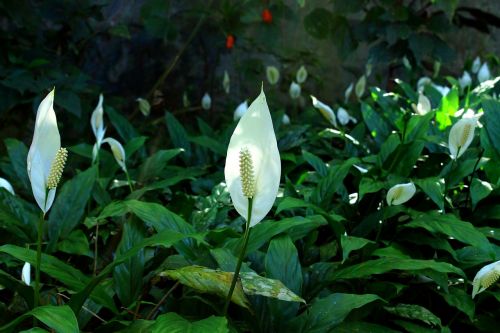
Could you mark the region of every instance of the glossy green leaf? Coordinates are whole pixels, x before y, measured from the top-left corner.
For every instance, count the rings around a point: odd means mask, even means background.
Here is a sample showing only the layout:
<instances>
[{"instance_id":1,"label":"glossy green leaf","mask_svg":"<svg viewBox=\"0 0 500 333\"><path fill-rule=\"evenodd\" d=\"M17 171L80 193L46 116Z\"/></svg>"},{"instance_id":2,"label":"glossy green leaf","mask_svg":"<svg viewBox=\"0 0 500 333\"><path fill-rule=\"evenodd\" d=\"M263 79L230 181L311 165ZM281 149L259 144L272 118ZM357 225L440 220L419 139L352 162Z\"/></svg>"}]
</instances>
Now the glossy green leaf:
<instances>
[{"instance_id":1,"label":"glossy green leaf","mask_svg":"<svg viewBox=\"0 0 500 333\"><path fill-rule=\"evenodd\" d=\"M22 315L10 323L0 328L0 331L7 333L9 332L13 332L17 325L29 317L33 316L53 330L58 333L70 333L74 332L76 333L80 332L77 320L73 312L70 307L65 305L59 306L46 305L38 307Z\"/></svg>"},{"instance_id":2,"label":"glossy green leaf","mask_svg":"<svg viewBox=\"0 0 500 333\"><path fill-rule=\"evenodd\" d=\"M163 333L167 332L172 333L184 333L188 332L193 333L229 333L227 318L212 316L202 320L190 322L174 312L169 312L158 317L150 328L152 333Z\"/></svg>"}]
</instances>

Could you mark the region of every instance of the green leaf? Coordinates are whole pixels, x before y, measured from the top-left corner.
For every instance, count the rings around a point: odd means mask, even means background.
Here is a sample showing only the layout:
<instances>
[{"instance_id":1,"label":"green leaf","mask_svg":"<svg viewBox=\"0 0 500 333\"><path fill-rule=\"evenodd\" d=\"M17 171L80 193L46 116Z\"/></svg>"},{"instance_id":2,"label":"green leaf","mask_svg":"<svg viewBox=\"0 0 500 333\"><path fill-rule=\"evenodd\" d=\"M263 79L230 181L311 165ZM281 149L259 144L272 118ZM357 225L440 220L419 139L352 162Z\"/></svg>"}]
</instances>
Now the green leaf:
<instances>
[{"instance_id":1,"label":"green leaf","mask_svg":"<svg viewBox=\"0 0 500 333\"><path fill-rule=\"evenodd\" d=\"M481 120L481 123L484 124L487 133L491 143L495 149L498 154L500 154L500 131L498 130L500 127L500 102L494 99L484 98L481 103L484 111L484 114Z\"/></svg>"},{"instance_id":2,"label":"green leaf","mask_svg":"<svg viewBox=\"0 0 500 333\"><path fill-rule=\"evenodd\" d=\"M73 332L77 333L80 332L77 320L73 312L70 307L66 305L62 306L57 306L48 305L44 306L41 306L34 309L29 312L25 313L10 323L0 328L0 331L5 333L12 332L18 324L31 316L35 317L57 333L69 333Z\"/></svg>"},{"instance_id":3,"label":"green leaf","mask_svg":"<svg viewBox=\"0 0 500 333\"><path fill-rule=\"evenodd\" d=\"M384 257L384 258L366 261L362 263L338 269L338 270L332 273L329 279L333 280L344 279L356 279L365 278L375 274L382 274L393 270L414 271L430 269L442 273L455 273L465 278L464 272L460 269L448 263L431 260L408 259L392 257Z\"/></svg>"},{"instance_id":4,"label":"green leaf","mask_svg":"<svg viewBox=\"0 0 500 333\"><path fill-rule=\"evenodd\" d=\"M32 240L36 239L35 227L38 217L29 210L25 202L24 202L18 197L13 195L4 189L0 189L0 229L8 232L5 236L10 243L16 240L16 239L22 242L29 242Z\"/></svg>"},{"instance_id":5,"label":"green leaf","mask_svg":"<svg viewBox=\"0 0 500 333\"><path fill-rule=\"evenodd\" d=\"M398 175L402 177L408 177L413 170L415 166L418 159L419 159L425 144L425 142L421 141L416 141L410 143L400 144L395 151L388 156L384 164L384 168L389 172Z\"/></svg>"},{"instance_id":6,"label":"green leaf","mask_svg":"<svg viewBox=\"0 0 500 333\"><path fill-rule=\"evenodd\" d=\"M14 183L19 182L23 187L25 191L31 191L31 187L29 179L27 172L27 159L28 149L24 143L15 139L8 138L4 141L11 164L14 171L17 176Z\"/></svg>"},{"instance_id":7,"label":"green leaf","mask_svg":"<svg viewBox=\"0 0 500 333\"><path fill-rule=\"evenodd\" d=\"M176 119L174 115L166 111L165 116L165 120L168 131L174 147L180 148L184 149L185 153L181 156L185 160L190 158L192 153L191 150L191 146L189 142L189 137L185 129L180 122Z\"/></svg>"},{"instance_id":8,"label":"green leaf","mask_svg":"<svg viewBox=\"0 0 500 333\"><path fill-rule=\"evenodd\" d=\"M328 169L325 163L317 156L303 149L302 154L303 158L317 171L320 176L324 177L328 174Z\"/></svg>"},{"instance_id":9,"label":"green leaf","mask_svg":"<svg viewBox=\"0 0 500 333\"><path fill-rule=\"evenodd\" d=\"M413 304L398 304L392 308L387 306L383 308L390 313L404 318L420 320L429 325L437 326L441 326L441 320L435 315L427 309L419 305Z\"/></svg>"},{"instance_id":10,"label":"green leaf","mask_svg":"<svg viewBox=\"0 0 500 333\"><path fill-rule=\"evenodd\" d=\"M142 289L142 283L145 261L144 254L144 250L139 250L136 254L125 260L121 264L116 266L113 275L116 293L121 302L126 306L132 304L137 298ZM118 257L143 241L145 233L143 224L138 221L130 218L129 220L124 222L122 237L116 251Z\"/></svg>"},{"instance_id":11,"label":"green leaf","mask_svg":"<svg viewBox=\"0 0 500 333\"><path fill-rule=\"evenodd\" d=\"M358 203L362 199L365 194L371 193L375 193L379 191L385 187L385 186L384 182L371 179L372 178L363 177L360 182L359 186L359 190Z\"/></svg>"},{"instance_id":12,"label":"green leaf","mask_svg":"<svg viewBox=\"0 0 500 333\"><path fill-rule=\"evenodd\" d=\"M194 143L200 146L207 148L217 154L221 156L225 156L227 152L227 146L225 143L208 136L202 135L203 136L190 137L189 140Z\"/></svg>"},{"instance_id":13,"label":"green leaf","mask_svg":"<svg viewBox=\"0 0 500 333\"><path fill-rule=\"evenodd\" d=\"M305 16L304 21L304 27L307 33L314 37L318 39L325 39L328 35L330 31L331 27L332 14L328 10L321 8L315 8L312 12Z\"/></svg>"},{"instance_id":14,"label":"green leaf","mask_svg":"<svg viewBox=\"0 0 500 333\"><path fill-rule=\"evenodd\" d=\"M132 139L140 136L139 134L132 124L123 115L118 112L113 108L106 105L105 108L105 115L107 115L120 136L123 140L125 144L129 143Z\"/></svg>"},{"instance_id":15,"label":"green leaf","mask_svg":"<svg viewBox=\"0 0 500 333\"><path fill-rule=\"evenodd\" d=\"M456 308L466 314L471 322L473 321L474 317L475 308L475 304L470 295L465 290L460 287L450 287L448 293L441 292L439 293L444 299L448 304Z\"/></svg>"},{"instance_id":16,"label":"green leaf","mask_svg":"<svg viewBox=\"0 0 500 333\"><path fill-rule=\"evenodd\" d=\"M379 325L366 322L352 321L344 322L335 328L335 333L398 333L399 331L394 330L387 327Z\"/></svg>"},{"instance_id":17,"label":"green leaf","mask_svg":"<svg viewBox=\"0 0 500 333\"><path fill-rule=\"evenodd\" d=\"M228 272L218 271L199 266L188 266L173 270L168 270L160 273L160 275L180 282L181 283L202 293L208 293L218 295L220 298L225 299L229 293L231 283L234 273ZM240 275L240 281L237 282L231 299L232 302L248 309L250 308L250 304L247 299L242 287L241 273Z\"/></svg>"},{"instance_id":18,"label":"green leaf","mask_svg":"<svg viewBox=\"0 0 500 333\"><path fill-rule=\"evenodd\" d=\"M488 182L475 178L474 177L471 183L470 192L472 203L472 207L475 208L478 202L489 196L489 195L493 190L493 185Z\"/></svg>"},{"instance_id":19,"label":"green leaf","mask_svg":"<svg viewBox=\"0 0 500 333\"><path fill-rule=\"evenodd\" d=\"M262 277L257 274L253 272L240 272L240 278L244 292L248 295L259 295L263 296L277 299L290 302L301 302L305 303L305 300L298 296L290 290L279 280Z\"/></svg>"},{"instance_id":20,"label":"green leaf","mask_svg":"<svg viewBox=\"0 0 500 333\"><path fill-rule=\"evenodd\" d=\"M316 229L320 226L326 224L326 222L321 216L313 215L315 216L289 218L278 221L263 221L253 227L249 237L249 241L247 249L247 255L259 249L272 238L277 235L283 233L287 233L293 240L302 238L311 231ZM239 248L240 244L240 239L238 238L227 241L225 247L232 250L235 254Z\"/></svg>"},{"instance_id":21,"label":"green leaf","mask_svg":"<svg viewBox=\"0 0 500 333\"><path fill-rule=\"evenodd\" d=\"M414 179L413 182L422 189L431 200L438 205L438 206L442 211L444 208L444 199L443 195L444 189L444 179L437 177L429 177L431 178L419 179Z\"/></svg>"},{"instance_id":22,"label":"green leaf","mask_svg":"<svg viewBox=\"0 0 500 333\"><path fill-rule=\"evenodd\" d=\"M291 321L289 326L290 330L294 332L321 333L330 331L334 327L340 324L352 310L359 308L367 304L378 300L383 301L378 295L368 294L360 295L352 294L334 293L324 298L316 299L310 308L305 312Z\"/></svg>"},{"instance_id":23,"label":"green leaf","mask_svg":"<svg viewBox=\"0 0 500 333\"><path fill-rule=\"evenodd\" d=\"M91 194L97 174L97 167L92 167L87 170L78 174L72 179L64 183L61 189L58 193L55 201L50 213L48 221L48 231L50 240L48 252L52 252L56 245L59 237L66 238L70 233L80 222L83 216L86 206Z\"/></svg>"},{"instance_id":24,"label":"green leaf","mask_svg":"<svg viewBox=\"0 0 500 333\"><path fill-rule=\"evenodd\" d=\"M487 238L470 223L459 220L458 218L451 214L440 214L437 212L431 212L426 213L414 211L416 212L410 212L414 220L401 226L404 228L422 228L427 230L434 234L440 233L454 238L466 244L469 244L484 250L492 254L494 260L493 250Z\"/></svg>"},{"instance_id":25,"label":"green leaf","mask_svg":"<svg viewBox=\"0 0 500 333\"><path fill-rule=\"evenodd\" d=\"M375 243L369 240L363 238L353 237L354 236L341 235L341 244L343 253L342 264L348 258L349 254L353 251L358 250L369 244L375 244Z\"/></svg>"},{"instance_id":26,"label":"green leaf","mask_svg":"<svg viewBox=\"0 0 500 333\"><path fill-rule=\"evenodd\" d=\"M71 91L57 91L55 100L55 103L61 106L69 112L71 113L78 118L82 117L81 116L81 103L80 99L78 95Z\"/></svg>"},{"instance_id":27,"label":"green leaf","mask_svg":"<svg viewBox=\"0 0 500 333\"><path fill-rule=\"evenodd\" d=\"M47 274L53 278L61 282L73 291L78 291L84 288L87 283L89 283L90 279L78 270L54 257L47 254L42 253L41 267L41 271ZM23 262L29 262L34 268L36 261L36 251L8 244L0 247L0 252L6 253L14 257ZM97 287L97 289L92 293L91 298L100 304L108 308L114 312L116 312L116 308L111 296L108 295L102 287Z\"/></svg>"},{"instance_id":28,"label":"green leaf","mask_svg":"<svg viewBox=\"0 0 500 333\"><path fill-rule=\"evenodd\" d=\"M73 231L63 240L58 243L57 248L58 250L69 254L84 255L92 258L93 255L89 248L89 243L85 234L82 230L78 229Z\"/></svg>"},{"instance_id":29,"label":"green leaf","mask_svg":"<svg viewBox=\"0 0 500 333\"><path fill-rule=\"evenodd\" d=\"M161 315L155 320L155 324L150 327L152 333L183 333L187 332L194 333L229 333L228 324L226 317L218 317L212 316L202 320L191 322L183 318L176 313L172 312Z\"/></svg>"},{"instance_id":30,"label":"green leaf","mask_svg":"<svg viewBox=\"0 0 500 333\"><path fill-rule=\"evenodd\" d=\"M441 131L445 129L452 124L451 118L458 109L459 107L459 99L458 97L459 93L457 87L453 87L449 93L441 99L441 104L436 113L436 120L439 124L439 128Z\"/></svg>"},{"instance_id":31,"label":"green leaf","mask_svg":"<svg viewBox=\"0 0 500 333\"><path fill-rule=\"evenodd\" d=\"M146 159L142 164L139 169L139 173L138 180L141 182L146 182L155 178L161 175L161 173L167 164L167 162L176 156L184 150L181 149L173 149L169 150L160 150L151 156Z\"/></svg>"},{"instance_id":32,"label":"green leaf","mask_svg":"<svg viewBox=\"0 0 500 333\"><path fill-rule=\"evenodd\" d=\"M265 259L266 276L280 281L295 294L300 295L303 281L302 272L297 250L289 236L282 236L271 241ZM289 304L278 300L268 299L268 306L269 310L264 312L267 314L266 321L274 327L274 331L282 331L283 323L295 316L299 308L299 304Z\"/></svg>"}]
</instances>

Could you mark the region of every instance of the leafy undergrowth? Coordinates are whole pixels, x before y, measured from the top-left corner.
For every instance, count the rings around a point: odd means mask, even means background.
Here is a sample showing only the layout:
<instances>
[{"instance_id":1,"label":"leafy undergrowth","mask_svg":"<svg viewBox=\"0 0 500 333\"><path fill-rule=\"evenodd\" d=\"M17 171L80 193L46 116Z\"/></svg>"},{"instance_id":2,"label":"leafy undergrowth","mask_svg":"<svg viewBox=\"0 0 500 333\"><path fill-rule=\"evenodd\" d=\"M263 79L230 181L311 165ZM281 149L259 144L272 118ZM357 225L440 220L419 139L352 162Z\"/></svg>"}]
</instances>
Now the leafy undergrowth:
<instances>
[{"instance_id":1,"label":"leafy undergrowth","mask_svg":"<svg viewBox=\"0 0 500 333\"><path fill-rule=\"evenodd\" d=\"M307 332L418 332L495 331L498 326L500 291L493 285L472 299L472 280L480 268L500 259L499 245L500 109L494 79L462 92L456 83L444 97L432 84L420 87L432 106L422 111L420 95L412 86L399 80L393 93L373 87L366 98L344 105L358 122L335 128L321 118L321 114L311 106L291 115L292 124L281 124L282 114L270 103L281 158L282 174L279 193L271 213L251 230L247 252L227 316L223 315L224 302L235 269L245 222L234 210L223 178L227 144L236 124L225 124L213 129L199 117L195 123L183 123L169 112L163 120L171 140L158 148L141 135L123 116L105 106L105 120L124 144L126 169L120 168L109 149L102 145L97 163L92 164L93 144L82 143L69 147L68 164L53 205L45 216L40 306L33 308L34 285L20 279L25 261L35 268L38 214L26 168L28 147L16 138L4 141L9 155L1 160L0 167L15 189L15 194L0 189L0 294L0 330L10 332L31 328L35 317L38 326L61 332ZM461 118L479 121L466 132L459 132L463 150L450 154L449 131ZM387 198L388 190L395 185L413 183L417 192L401 204ZM456 114L460 108L474 110Z\"/></svg>"}]
</instances>

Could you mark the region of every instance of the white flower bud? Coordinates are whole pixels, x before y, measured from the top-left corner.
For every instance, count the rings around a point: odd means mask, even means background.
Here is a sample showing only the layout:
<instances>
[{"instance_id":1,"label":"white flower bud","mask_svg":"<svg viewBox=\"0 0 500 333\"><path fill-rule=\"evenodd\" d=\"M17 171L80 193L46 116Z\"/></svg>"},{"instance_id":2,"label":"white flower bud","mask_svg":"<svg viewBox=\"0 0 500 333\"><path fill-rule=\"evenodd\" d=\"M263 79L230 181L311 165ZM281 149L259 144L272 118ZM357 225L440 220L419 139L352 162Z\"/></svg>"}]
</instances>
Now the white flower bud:
<instances>
[{"instance_id":1,"label":"white flower bud","mask_svg":"<svg viewBox=\"0 0 500 333\"><path fill-rule=\"evenodd\" d=\"M228 73L226 69L224 72L224 73L222 85L223 85L223 88L226 94L229 94L230 92L230 78Z\"/></svg>"},{"instance_id":2,"label":"white flower bud","mask_svg":"<svg viewBox=\"0 0 500 333\"><path fill-rule=\"evenodd\" d=\"M490 71L487 63L485 62L480 68L477 74L477 78L480 83L481 83L490 79L491 77Z\"/></svg>"},{"instance_id":3,"label":"white flower bud","mask_svg":"<svg viewBox=\"0 0 500 333\"><path fill-rule=\"evenodd\" d=\"M296 80L298 84L301 84L305 82L308 76L308 73L305 67L303 66L301 66L297 72L296 75Z\"/></svg>"},{"instance_id":4,"label":"white flower bud","mask_svg":"<svg viewBox=\"0 0 500 333\"><path fill-rule=\"evenodd\" d=\"M311 95L312 102L314 107L319 110L323 117L335 127L337 127L337 124L335 115L331 107L325 104L320 101L314 96Z\"/></svg>"},{"instance_id":5,"label":"white flower bud","mask_svg":"<svg viewBox=\"0 0 500 333\"><path fill-rule=\"evenodd\" d=\"M266 76L268 81L271 85L275 85L279 80L280 77L280 73L278 69L274 66L267 66L266 69Z\"/></svg>"},{"instance_id":6,"label":"white flower bud","mask_svg":"<svg viewBox=\"0 0 500 333\"><path fill-rule=\"evenodd\" d=\"M294 82L292 82L289 89L289 94L292 99L297 99L299 96L300 98L301 90L301 86L298 84Z\"/></svg>"},{"instance_id":7,"label":"white flower bud","mask_svg":"<svg viewBox=\"0 0 500 333\"><path fill-rule=\"evenodd\" d=\"M406 202L412 198L416 191L416 186L411 182L409 183L396 185L390 188L387 194L386 199L388 205L400 205Z\"/></svg>"},{"instance_id":8,"label":"white flower bud","mask_svg":"<svg viewBox=\"0 0 500 333\"><path fill-rule=\"evenodd\" d=\"M361 98L363 95L365 91L366 81L366 77L365 75L361 76L361 77L356 84L355 89L355 93L358 98Z\"/></svg>"},{"instance_id":9,"label":"white flower bud","mask_svg":"<svg viewBox=\"0 0 500 333\"><path fill-rule=\"evenodd\" d=\"M248 103L245 99L245 101L239 104L236 109L235 109L233 118L235 121L241 119L248 109Z\"/></svg>"},{"instance_id":10,"label":"white flower bud","mask_svg":"<svg viewBox=\"0 0 500 333\"><path fill-rule=\"evenodd\" d=\"M25 263L24 265L23 265L21 277L22 281L28 286L30 285L31 281L31 267L30 263L26 262Z\"/></svg>"},{"instance_id":11,"label":"white flower bud","mask_svg":"<svg viewBox=\"0 0 500 333\"><path fill-rule=\"evenodd\" d=\"M472 79L468 71L465 70L462 76L458 79L459 85L461 89L462 90L471 85L472 81Z\"/></svg>"},{"instance_id":12,"label":"white flower bud","mask_svg":"<svg viewBox=\"0 0 500 333\"><path fill-rule=\"evenodd\" d=\"M479 57L478 55L473 62L471 70L474 74L478 73L479 70L481 66L481 61Z\"/></svg>"},{"instance_id":13,"label":"white flower bud","mask_svg":"<svg viewBox=\"0 0 500 333\"><path fill-rule=\"evenodd\" d=\"M210 110L212 101L210 95L207 93L205 93L201 101L201 105L204 110Z\"/></svg>"}]
</instances>

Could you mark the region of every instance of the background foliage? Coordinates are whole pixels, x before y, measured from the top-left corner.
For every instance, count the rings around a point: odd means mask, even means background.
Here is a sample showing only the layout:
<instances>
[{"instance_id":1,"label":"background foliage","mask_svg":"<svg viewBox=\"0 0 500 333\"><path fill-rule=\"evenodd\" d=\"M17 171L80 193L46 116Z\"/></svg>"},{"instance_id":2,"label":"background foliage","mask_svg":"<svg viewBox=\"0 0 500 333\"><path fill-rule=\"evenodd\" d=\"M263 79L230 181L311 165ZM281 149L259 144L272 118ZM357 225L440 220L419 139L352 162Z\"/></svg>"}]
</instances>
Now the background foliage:
<instances>
[{"instance_id":1,"label":"background foliage","mask_svg":"<svg viewBox=\"0 0 500 333\"><path fill-rule=\"evenodd\" d=\"M471 299L471 282L477 270L500 257L498 242L500 155L500 110L498 78L479 83L474 76L471 88L461 89L453 68L446 66L458 53L444 37L468 25L486 33L498 24L497 16L456 1L328 1L322 2L288 1L145 1L139 2L101 1L3 1L0 6L0 104L2 122L1 175L14 185L15 196L0 188L0 323L7 332L31 328L31 316L58 332L86 331L273 332L379 332L494 331L498 325L498 285ZM223 170L228 140L234 128L232 108L244 99L253 99L265 78L265 66L276 65L282 75L277 85L264 84L277 133L283 171L279 197L267 219L252 230L242 281L253 273L266 278L273 291L285 287L301 299L284 302L284 296L266 297L252 283L244 281L227 318L222 316L223 301L235 264L244 222L233 209L224 182ZM70 155L62 183L45 225L42 306L33 309L33 289L19 279L24 262L34 263L38 214L26 172L26 157L34 125L34 113L43 95L56 86L56 109L64 147L69 146ZM315 50L282 38L293 21L319 45L334 43L341 57L348 58L368 46L367 64L374 70L363 96L341 97L347 81L332 98L328 88L329 73L322 71L324 60ZM129 192L125 177L109 150L101 150L99 166L91 166L93 138L88 123L99 94L103 91L107 134L123 142L135 191ZM472 145L455 163L450 159L447 144L450 127L460 118L454 113L464 107L482 114ZM334 128L310 105L308 94L323 96L334 108L345 107L358 122ZM417 186L417 195L403 206L387 206L384 198L390 186L412 180ZM425 115L414 114L412 104L418 104L417 79L424 75L452 89L444 97L432 84L422 88L433 108ZM287 96L289 86L301 64L311 73L296 101ZM211 111L201 110L199 100L206 91L214 98ZM357 78L367 74L365 63L344 68ZM231 77L231 92L225 95L222 84L224 69ZM148 116L139 111L138 96L147 100L151 107ZM498 59L493 55L484 57L495 74ZM266 8L272 12L272 22L263 22L261 13ZM227 35L235 36L234 47L226 47ZM285 111L290 116L291 125L282 122ZM411 68L403 67L403 56L408 59ZM472 58L462 66L470 71Z\"/></svg>"}]
</instances>

